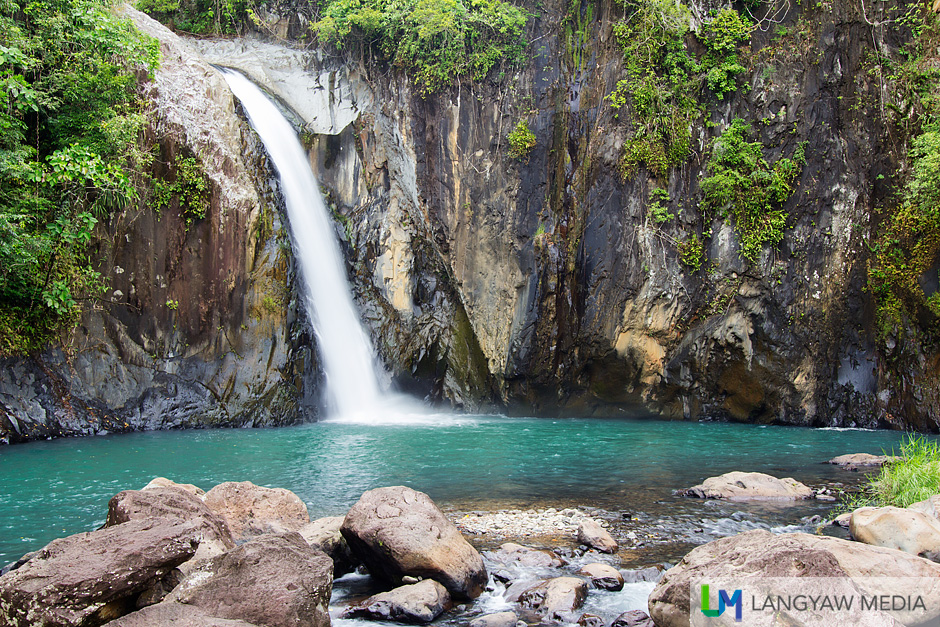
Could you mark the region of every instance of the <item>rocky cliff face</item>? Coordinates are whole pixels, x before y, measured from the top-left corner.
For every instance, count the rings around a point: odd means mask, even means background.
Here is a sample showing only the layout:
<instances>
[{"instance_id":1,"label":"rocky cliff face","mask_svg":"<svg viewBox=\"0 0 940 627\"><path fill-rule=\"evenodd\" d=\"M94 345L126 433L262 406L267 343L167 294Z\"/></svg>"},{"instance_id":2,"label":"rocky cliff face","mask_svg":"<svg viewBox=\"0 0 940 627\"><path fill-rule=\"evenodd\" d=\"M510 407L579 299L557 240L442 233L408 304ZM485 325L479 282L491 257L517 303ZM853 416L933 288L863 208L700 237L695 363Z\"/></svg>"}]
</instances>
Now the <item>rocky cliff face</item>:
<instances>
[{"instance_id":1,"label":"rocky cliff face","mask_svg":"<svg viewBox=\"0 0 940 627\"><path fill-rule=\"evenodd\" d=\"M875 336L873 304L865 288L869 242L877 225L876 209L892 191L886 184L904 157L903 143L885 122L883 84L871 78L871 53L896 54L905 33L875 33L859 5L840 1L784 7L751 36L742 88L725 100L708 100L706 117L693 130L692 158L660 179L644 169L624 181L616 168L629 129L604 99L624 76L623 56L611 31L622 10L616 2L569 4L549 0L531 8L529 62L507 75L457 86L423 99L399 72L361 59L301 50L271 36L298 37L308 16L285 1L263 13L265 39L190 41L207 61L240 69L279 98L297 117L315 170L331 201L359 304L383 359L401 387L423 396L470 409L495 407L514 412L553 415L625 415L655 411L672 418L712 418L811 425L938 428L938 355L925 355L903 372ZM232 115L232 100L203 61L187 60L183 82L217 107L207 119L175 119L158 103L156 128L170 137L164 143L213 156L205 161L214 186L211 217L189 230L172 215L146 213L111 226L108 258L126 273L113 276L114 302L90 314L69 347L0 370L7 421L41 407L50 423L64 424L68 405L111 429L102 416L117 416L134 427L185 424L272 424L295 418L302 389L315 390L315 365L293 301L289 253L277 235L279 216L252 160L259 144ZM711 143L737 117L750 122L770 163L805 144L806 163L784 208L789 215L782 243L746 263L731 220L701 212L701 187ZM526 120L538 142L526 160L511 157L506 136L519 120ZM681 262L677 244L694 234L705 242L705 264L696 272ZM665 188L674 219L659 225L648 216L650 191ZM573 39L561 22L566 15L580 20L584 35ZM236 194L222 190L253 176ZM715 7L693 6L695 16ZM160 75L152 86L160 101Z\"/></svg>"},{"instance_id":2,"label":"rocky cliff face","mask_svg":"<svg viewBox=\"0 0 940 627\"><path fill-rule=\"evenodd\" d=\"M162 65L154 77L141 83L152 105L149 142L159 154L153 177L170 182L182 174L176 170L177 156L197 156L209 183L208 206L204 219L188 216L176 200L157 211L151 194L141 206L131 206L98 229L98 255L110 289L103 300L87 308L80 324L62 344L32 358L7 360L0 368L0 440L10 442L55 436L207 425L221 426L272 425L298 422L305 386L310 398L315 395L315 364L293 293L293 272L289 241L282 228L277 197L258 140L236 111L236 104L222 77L177 37L142 14L125 9L138 26L161 41Z\"/></svg>"}]
</instances>

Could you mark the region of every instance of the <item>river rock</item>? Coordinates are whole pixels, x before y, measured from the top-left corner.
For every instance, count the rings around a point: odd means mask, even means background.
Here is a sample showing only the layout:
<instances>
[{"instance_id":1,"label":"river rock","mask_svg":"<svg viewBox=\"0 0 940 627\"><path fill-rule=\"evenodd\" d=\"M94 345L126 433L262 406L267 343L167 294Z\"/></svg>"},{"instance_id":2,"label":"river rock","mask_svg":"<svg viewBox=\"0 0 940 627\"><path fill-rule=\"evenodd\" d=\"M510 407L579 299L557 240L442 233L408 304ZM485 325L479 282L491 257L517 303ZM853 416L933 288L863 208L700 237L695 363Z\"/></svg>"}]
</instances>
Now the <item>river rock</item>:
<instances>
[{"instance_id":1,"label":"river rock","mask_svg":"<svg viewBox=\"0 0 940 627\"><path fill-rule=\"evenodd\" d=\"M269 534L257 536L222 555L212 558L190 574L164 602L177 602L198 607L209 616L245 621L268 627L330 627L328 604L332 590L332 560L322 552L312 547L295 531L282 534Z\"/></svg>"},{"instance_id":2,"label":"river rock","mask_svg":"<svg viewBox=\"0 0 940 627\"><path fill-rule=\"evenodd\" d=\"M81 533L52 541L25 564L0 578L0 624L21 627L40 625L58 627L97 624L120 616L135 607L137 596L194 555L202 533L198 525L177 523L155 518L145 518L86 533Z\"/></svg>"},{"instance_id":3,"label":"river rock","mask_svg":"<svg viewBox=\"0 0 940 627\"><path fill-rule=\"evenodd\" d=\"M556 568L564 566L567 562L550 550L536 549L509 542L502 544L497 552L486 552L487 557L492 560L508 566L513 565L531 568L535 567Z\"/></svg>"},{"instance_id":4,"label":"river rock","mask_svg":"<svg viewBox=\"0 0 940 627\"><path fill-rule=\"evenodd\" d=\"M577 540L581 543L606 553L615 553L619 547L618 543L612 537L598 522L589 518L585 518L579 525L577 533Z\"/></svg>"},{"instance_id":5,"label":"river rock","mask_svg":"<svg viewBox=\"0 0 940 627\"><path fill-rule=\"evenodd\" d=\"M814 494L812 489L791 478L780 479L763 473L734 471L715 477L710 477L701 484L678 492L682 496L710 499L723 499L735 501L770 500L799 500L813 498Z\"/></svg>"},{"instance_id":6,"label":"river rock","mask_svg":"<svg viewBox=\"0 0 940 627\"><path fill-rule=\"evenodd\" d=\"M450 606L451 598L445 587L433 579L427 579L414 584L402 586L370 597L358 605L347 608L343 613L343 618L364 618L372 620L384 620L409 623L428 623L435 619Z\"/></svg>"},{"instance_id":7,"label":"river rock","mask_svg":"<svg viewBox=\"0 0 940 627\"><path fill-rule=\"evenodd\" d=\"M357 567L360 562L352 553L340 530L344 520L343 516L320 518L305 525L298 530L300 534L309 544L325 553L333 560L334 566L333 572L335 577L351 572Z\"/></svg>"},{"instance_id":8,"label":"river rock","mask_svg":"<svg viewBox=\"0 0 940 627\"><path fill-rule=\"evenodd\" d=\"M623 589L624 583L624 578L617 569L608 564L600 563L594 563L583 566L577 573L586 576L590 579L592 585L596 588L613 591L618 591Z\"/></svg>"},{"instance_id":9,"label":"river rock","mask_svg":"<svg viewBox=\"0 0 940 627\"><path fill-rule=\"evenodd\" d=\"M897 549L935 561L940 561L940 521L922 512L910 508L886 507L862 507L852 512L849 528L853 538L870 545Z\"/></svg>"},{"instance_id":10,"label":"river rock","mask_svg":"<svg viewBox=\"0 0 940 627\"><path fill-rule=\"evenodd\" d=\"M397 583L406 575L435 579L444 585L453 596L460 598L474 598L482 592L487 580L487 574L482 558L426 494L401 486L376 489L366 492L347 514L341 528L342 533L353 553L365 563L372 575Z\"/></svg>"},{"instance_id":11,"label":"river rock","mask_svg":"<svg viewBox=\"0 0 940 627\"><path fill-rule=\"evenodd\" d=\"M658 627L689 626L690 585L696 581L739 580L767 577L841 577L860 578L922 577L937 581L937 588L920 590L925 597L940 595L940 565L898 550L872 546L837 538L800 533L774 534L764 530L755 530L716 540L695 548L684 557L678 565L668 570L649 597L650 616ZM865 594L883 594L889 591L885 589L865 591L864 586L873 579L855 579L865 584L861 586ZM909 590L897 591L908 595Z\"/></svg>"},{"instance_id":12,"label":"river rock","mask_svg":"<svg viewBox=\"0 0 940 627\"><path fill-rule=\"evenodd\" d=\"M228 482L217 485L205 495L205 504L224 519L233 535L237 540L268 533L282 533L288 531L297 531L310 521L306 505L297 495L287 489L262 487L247 481L243 482Z\"/></svg>"},{"instance_id":13,"label":"river rock","mask_svg":"<svg viewBox=\"0 0 940 627\"><path fill-rule=\"evenodd\" d=\"M606 627L606 624L603 618L597 615L588 613L584 613L577 619L577 624L582 627Z\"/></svg>"},{"instance_id":14,"label":"river rock","mask_svg":"<svg viewBox=\"0 0 940 627\"><path fill-rule=\"evenodd\" d=\"M579 578L571 577L559 577L543 581L522 593L519 598L519 602L523 607L534 610L544 617L550 620L571 620L573 611L581 607L586 599L588 587L585 581Z\"/></svg>"},{"instance_id":15,"label":"river rock","mask_svg":"<svg viewBox=\"0 0 940 627\"><path fill-rule=\"evenodd\" d=\"M481 616L474 619L469 623L469 627L516 627L519 620L517 614L511 611L505 611Z\"/></svg>"},{"instance_id":16,"label":"river rock","mask_svg":"<svg viewBox=\"0 0 940 627\"><path fill-rule=\"evenodd\" d=\"M176 488L187 492L198 497L202 497L206 492L199 487L192 484L180 484L163 477L156 477L141 489L143 490L147 490L159 488Z\"/></svg>"},{"instance_id":17,"label":"river rock","mask_svg":"<svg viewBox=\"0 0 940 627\"><path fill-rule=\"evenodd\" d=\"M108 623L108 627L152 627L168 625L175 627L255 627L250 623L240 620L225 619L209 616L198 607L172 602L165 602L145 608Z\"/></svg>"},{"instance_id":18,"label":"river rock","mask_svg":"<svg viewBox=\"0 0 940 627\"><path fill-rule=\"evenodd\" d=\"M659 566L645 567L647 568L621 571L621 575L623 576L625 583L650 582L658 582L661 578L663 574L663 568Z\"/></svg>"},{"instance_id":19,"label":"river rock","mask_svg":"<svg viewBox=\"0 0 940 627\"><path fill-rule=\"evenodd\" d=\"M855 471L863 469L872 469L881 467L887 463L891 463L900 459L896 456L876 455L867 453L844 454L831 459L826 463L840 466L846 470Z\"/></svg>"},{"instance_id":20,"label":"river rock","mask_svg":"<svg viewBox=\"0 0 940 627\"><path fill-rule=\"evenodd\" d=\"M615 618L609 627L655 627L651 618L644 612L640 610L631 610L621 614Z\"/></svg>"},{"instance_id":21,"label":"river rock","mask_svg":"<svg viewBox=\"0 0 940 627\"><path fill-rule=\"evenodd\" d=\"M918 511L936 519L940 519L940 495L934 495L927 499L912 504L908 506L908 509Z\"/></svg>"}]
</instances>

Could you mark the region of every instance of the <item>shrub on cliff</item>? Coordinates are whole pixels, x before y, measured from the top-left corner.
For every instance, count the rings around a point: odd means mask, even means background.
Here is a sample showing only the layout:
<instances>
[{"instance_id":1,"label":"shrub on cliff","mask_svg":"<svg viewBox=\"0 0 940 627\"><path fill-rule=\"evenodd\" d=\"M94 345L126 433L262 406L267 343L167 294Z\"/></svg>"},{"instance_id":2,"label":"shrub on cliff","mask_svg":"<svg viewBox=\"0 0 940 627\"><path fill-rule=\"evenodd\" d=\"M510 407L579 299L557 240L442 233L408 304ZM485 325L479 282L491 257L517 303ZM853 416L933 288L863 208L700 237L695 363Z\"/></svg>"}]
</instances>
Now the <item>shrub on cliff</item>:
<instances>
[{"instance_id":1,"label":"shrub on cliff","mask_svg":"<svg viewBox=\"0 0 940 627\"><path fill-rule=\"evenodd\" d=\"M500 0L354 0L328 0L321 6L320 19L311 26L321 43L341 48L358 48L363 52L391 62L407 71L424 95L442 90L463 75L479 81L495 66L503 61L512 62L520 59L525 47L524 28L528 17L522 9Z\"/></svg>"},{"instance_id":2,"label":"shrub on cliff","mask_svg":"<svg viewBox=\"0 0 940 627\"><path fill-rule=\"evenodd\" d=\"M158 48L123 20L116 18L104 3L94 0L0 0L0 94L5 105L0 111L0 356L36 348L78 311L77 300L101 287L88 247L96 223L135 198L133 175L148 159L138 148L138 134L144 123L134 69L156 67Z\"/></svg>"}]
</instances>

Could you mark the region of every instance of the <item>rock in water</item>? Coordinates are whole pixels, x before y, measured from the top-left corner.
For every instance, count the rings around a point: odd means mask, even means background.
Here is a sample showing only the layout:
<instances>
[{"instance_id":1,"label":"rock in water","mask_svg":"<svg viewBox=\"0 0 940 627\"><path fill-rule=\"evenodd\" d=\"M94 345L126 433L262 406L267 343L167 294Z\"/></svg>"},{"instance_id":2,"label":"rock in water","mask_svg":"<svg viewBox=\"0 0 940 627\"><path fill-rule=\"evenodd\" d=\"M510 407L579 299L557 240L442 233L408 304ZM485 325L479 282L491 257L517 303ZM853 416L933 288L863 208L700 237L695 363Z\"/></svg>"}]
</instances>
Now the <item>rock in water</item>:
<instances>
[{"instance_id":1,"label":"rock in water","mask_svg":"<svg viewBox=\"0 0 940 627\"><path fill-rule=\"evenodd\" d=\"M582 627L606 627L606 623L601 617L594 614L585 613L578 619L577 624Z\"/></svg>"},{"instance_id":2,"label":"rock in water","mask_svg":"<svg viewBox=\"0 0 940 627\"><path fill-rule=\"evenodd\" d=\"M897 549L935 561L940 561L940 521L922 512L912 509L892 507L862 507L852 512L849 526L852 537L861 542L876 546Z\"/></svg>"},{"instance_id":3,"label":"rock in water","mask_svg":"<svg viewBox=\"0 0 940 627\"><path fill-rule=\"evenodd\" d=\"M334 578L352 572L360 562L353 555L340 530L345 517L337 516L318 519L303 526L298 532L312 546L324 552L333 560L334 566Z\"/></svg>"},{"instance_id":4,"label":"rock in water","mask_svg":"<svg viewBox=\"0 0 940 627\"><path fill-rule=\"evenodd\" d=\"M897 456L874 455L866 453L857 453L853 454L847 454L838 456L829 460L827 463L839 466L849 471L868 470L878 468L884 465L899 460Z\"/></svg>"},{"instance_id":5,"label":"rock in water","mask_svg":"<svg viewBox=\"0 0 940 627\"><path fill-rule=\"evenodd\" d=\"M606 590L615 591L623 590L624 584L624 578L617 569L607 564L599 563L593 563L583 566L577 573L589 577L594 587Z\"/></svg>"},{"instance_id":6,"label":"rock in water","mask_svg":"<svg viewBox=\"0 0 940 627\"><path fill-rule=\"evenodd\" d=\"M213 487L205 496L206 505L225 520L236 540L246 539L256 535L296 531L311 521L305 504L295 493L282 488L265 488L246 481L244 482L226 482Z\"/></svg>"},{"instance_id":7,"label":"rock in water","mask_svg":"<svg viewBox=\"0 0 940 627\"><path fill-rule=\"evenodd\" d=\"M509 611L485 615L476 618L469 623L469 627L516 627L519 620L515 612Z\"/></svg>"},{"instance_id":8,"label":"rock in water","mask_svg":"<svg viewBox=\"0 0 940 627\"><path fill-rule=\"evenodd\" d=\"M0 577L0 624L21 627L40 625L47 627L80 626L105 622L135 609L137 596L163 578L173 569L194 556L201 534L198 525L176 523L154 518L145 518L98 530L54 540L18 569Z\"/></svg>"},{"instance_id":9,"label":"rock in water","mask_svg":"<svg viewBox=\"0 0 940 627\"><path fill-rule=\"evenodd\" d=\"M180 484L163 477L156 477L141 489L146 490L161 488L166 488L170 487L179 489L188 492L193 495L201 498L206 492L199 487L192 484Z\"/></svg>"},{"instance_id":10,"label":"rock in water","mask_svg":"<svg viewBox=\"0 0 940 627\"><path fill-rule=\"evenodd\" d=\"M323 553L313 548L296 531L283 534L271 534L258 536L224 554L211 559L187 577L164 603L175 601L200 608L206 615L248 622L269 627L330 627L328 604L332 590L332 560Z\"/></svg>"},{"instance_id":11,"label":"rock in water","mask_svg":"<svg viewBox=\"0 0 940 627\"><path fill-rule=\"evenodd\" d=\"M640 610L630 610L620 615L611 623L610 627L655 627L651 618L644 612Z\"/></svg>"},{"instance_id":12,"label":"rock in water","mask_svg":"<svg viewBox=\"0 0 940 627\"><path fill-rule=\"evenodd\" d=\"M814 498L813 489L791 478L780 479L763 473L749 473L733 471L716 477L707 478L702 484L677 492L683 496L711 499L724 499L736 501L767 500L798 500Z\"/></svg>"},{"instance_id":13,"label":"rock in water","mask_svg":"<svg viewBox=\"0 0 940 627\"><path fill-rule=\"evenodd\" d=\"M940 598L940 565L897 550L871 546L837 538L800 533L774 534L764 530L754 530L714 541L696 548L686 555L678 565L668 570L649 597L650 614L657 627L688 627L690 619L690 587L693 583L724 580L740 582L753 578L780 577L846 577L854 579L861 592L867 596L893 593L888 589L868 590L864 587L879 578L921 577L938 582L932 589L917 590L926 598ZM872 617L884 619L885 624L894 624L888 616L872 611ZM910 589L896 591L906 595Z\"/></svg>"},{"instance_id":14,"label":"rock in water","mask_svg":"<svg viewBox=\"0 0 940 627\"><path fill-rule=\"evenodd\" d=\"M418 583L399 587L370 597L358 605L348 608L343 613L343 618L365 618L373 620L386 620L409 623L428 623L435 619L450 606L450 596L445 587L431 578Z\"/></svg>"},{"instance_id":15,"label":"rock in water","mask_svg":"<svg viewBox=\"0 0 940 627\"><path fill-rule=\"evenodd\" d=\"M571 622L572 612L582 606L586 598L588 590L587 584L583 580L573 577L559 577L543 581L522 593L519 598L519 603L524 607L535 610L545 618L552 620Z\"/></svg>"},{"instance_id":16,"label":"rock in water","mask_svg":"<svg viewBox=\"0 0 940 627\"><path fill-rule=\"evenodd\" d=\"M585 519L579 525L577 533L577 539L581 543L606 553L615 553L619 547L618 544L608 532L596 521L592 519Z\"/></svg>"},{"instance_id":17,"label":"rock in water","mask_svg":"<svg viewBox=\"0 0 940 627\"><path fill-rule=\"evenodd\" d=\"M346 515L341 531L354 554L364 562L372 575L398 584L404 576L435 579L446 587L453 596L464 599L478 597L487 581L487 573L481 556L464 538L454 524L450 522L427 495L407 487L397 486L367 491Z\"/></svg>"},{"instance_id":18,"label":"rock in water","mask_svg":"<svg viewBox=\"0 0 940 627\"><path fill-rule=\"evenodd\" d=\"M514 543L503 543L497 552L485 552L488 558L505 565L518 565L524 567L536 567L559 568L567 563L553 552L548 550L530 548Z\"/></svg>"}]
</instances>

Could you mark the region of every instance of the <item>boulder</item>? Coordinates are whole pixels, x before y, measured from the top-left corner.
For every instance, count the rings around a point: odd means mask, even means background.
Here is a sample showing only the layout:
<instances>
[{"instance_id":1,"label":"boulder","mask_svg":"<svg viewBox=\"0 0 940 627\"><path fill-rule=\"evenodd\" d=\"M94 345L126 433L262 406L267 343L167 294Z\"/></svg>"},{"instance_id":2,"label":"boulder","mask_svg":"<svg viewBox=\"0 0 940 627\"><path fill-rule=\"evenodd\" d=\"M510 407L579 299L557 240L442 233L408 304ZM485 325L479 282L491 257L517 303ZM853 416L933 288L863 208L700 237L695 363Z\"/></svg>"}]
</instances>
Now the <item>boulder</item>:
<instances>
[{"instance_id":1,"label":"boulder","mask_svg":"<svg viewBox=\"0 0 940 627\"><path fill-rule=\"evenodd\" d=\"M862 507L852 512L849 528L853 539L875 546L897 549L935 561L940 561L940 521L920 511L888 506L890 507Z\"/></svg>"},{"instance_id":2,"label":"boulder","mask_svg":"<svg viewBox=\"0 0 940 627\"><path fill-rule=\"evenodd\" d=\"M332 560L323 553L313 548L296 531L283 534L270 534L258 536L217 557L210 559L188 576L173 592L165 603L174 601L197 607L210 616L244 621L268 627L329 627L328 604L332 590Z\"/></svg>"},{"instance_id":3,"label":"boulder","mask_svg":"<svg viewBox=\"0 0 940 627\"><path fill-rule=\"evenodd\" d=\"M595 520L588 518L579 523L577 534L577 541L597 550L607 553L615 553L619 547L618 544L608 532Z\"/></svg>"},{"instance_id":4,"label":"boulder","mask_svg":"<svg viewBox=\"0 0 940 627\"><path fill-rule=\"evenodd\" d=\"M639 569L620 571L624 579L625 583L650 582L658 582L661 578L664 572L662 567L658 566L653 566Z\"/></svg>"},{"instance_id":5,"label":"boulder","mask_svg":"<svg viewBox=\"0 0 940 627\"><path fill-rule=\"evenodd\" d=\"M136 608L136 600L139 595L194 555L202 533L198 526L190 523L181 524L155 518L145 518L87 533L82 533L52 541L18 569L0 577L0 624L21 627L40 624L50 627L96 624L118 617Z\"/></svg>"},{"instance_id":6,"label":"boulder","mask_svg":"<svg viewBox=\"0 0 940 627\"><path fill-rule=\"evenodd\" d=\"M531 568L535 567L558 568L568 563L551 551L526 547L515 543L503 543L497 552L485 552L488 558L507 566L514 565Z\"/></svg>"},{"instance_id":7,"label":"boulder","mask_svg":"<svg viewBox=\"0 0 940 627\"><path fill-rule=\"evenodd\" d=\"M832 521L831 525L847 528L850 526L852 512L845 512L835 517Z\"/></svg>"},{"instance_id":8,"label":"boulder","mask_svg":"<svg viewBox=\"0 0 940 627\"><path fill-rule=\"evenodd\" d=\"M940 565L900 551L867 545L837 538L798 533L776 535L764 530L755 530L720 539L695 548L684 557L678 565L668 570L649 597L650 614L657 627L688 626L690 618L690 587L694 582L731 580L739 582L757 578L777 577L854 578L862 588L878 578L905 577L921 577L938 581L935 589L921 591L926 599L940 597ZM865 594L881 594L887 592L883 587ZM890 624L886 616L878 615ZM898 593L909 594L907 589Z\"/></svg>"},{"instance_id":9,"label":"boulder","mask_svg":"<svg viewBox=\"0 0 940 627\"><path fill-rule=\"evenodd\" d=\"M612 591L618 591L623 589L624 585L624 579L620 572L615 568L608 564L598 563L584 565L577 573L586 576L590 579L591 584L596 588Z\"/></svg>"},{"instance_id":10,"label":"boulder","mask_svg":"<svg viewBox=\"0 0 940 627\"><path fill-rule=\"evenodd\" d=\"M702 484L677 492L682 496L711 499L724 499L736 501L784 500L799 500L813 498L814 494L811 488L791 478L780 479L763 473L749 473L733 471L716 477L707 478Z\"/></svg>"},{"instance_id":11,"label":"boulder","mask_svg":"<svg viewBox=\"0 0 940 627\"><path fill-rule=\"evenodd\" d=\"M908 506L908 509L918 511L936 519L940 519L940 495L934 495L925 500L914 503Z\"/></svg>"},{"instance_id":12,"label":"boulder","mask_svg":"<svg viewBox=\"0 0 940 627\"><path fill-rule=\"evenodd\" d=\"M427 579L417 583L396 588L388 592L377 594L354 606L347 608L343 613L343 618L361 618L409 623L428 623L435 619L450 606L451 598L445 587L433 579Z\"/></svg>"},{"instance_id":13,"label":"boulder","mask_svg":"<svg viewBox=\"0 0 940 627\"><path fill-rule=\"evenodd\" d=\"M849 454L841 455L831 459L826 463L830 464L837 465L847 470L853 471L874 469L879 468L887 463L891 463L900 459L896 456L876 455L865 453Z\"/></svg>"},{"instance_id":14,"label":"boulder","mask_svg":"<svg viewBox=\"0 0 940 627\"><path fill-rule=\"evenodd\" d=\"M170 487L182 490L198 497L202 497L206 492L199 487L192 484L180 484L163 477L156 477L147 484L142 490L146 490L158 488L166 488Z\"/></svg>"},{"instance_id":15,"label":"boulder","mask_svg":"<svg viewBox=\"0 0 940 627\"><path fill-rule=\"evenodd\" d=\"M577 619L577 624L582 627L607 627L604 619L597 615L588 613L584 613Z\"/></svg>"},{"instance_id":16,"label":"boulder","mask_svg":"<svg viewBox=\"0 0 940 627\"><path fill-rule=\"evenodd\" d=\"M233 536L239 541L253 536L269 533L282 533L288 531L297 531L310 521L305 503L291 491L281 488L269 488L263 487L247 482L228 482L220 484L211 489L204 497L206 505L225 520Z\"/></svg>"},{"instance_id":17,"label":"boulder","mask_svg":"<svg viewBox=\"0 0 940 627\"><path fill-rule=\"evenodd\" d=\"M202 560L221 554L236 545L225 521L219 516L211 511L201 499L190 492L176 487L152 487L141 491L129 490L120 492L109 501L109 507L105 527L109 527L129 521L152 517L177 522L192 522L200 531L199 546L192 560L181 566L186 573Z\"/></svg>"},{"instance_id":18,"label":"boulder","mask_svg":"<svg viewBox=\"0 0 940 627\"><path fill-rule=\"evenodd\" d=\"M609 627L655 627L651 618L644 612L640 610L631 610L621 614L615 618Z\"/></svg>"},{"instance_id":19,"label":"boulder","mask_svg":"<svg viewBox=\"0 0 940 627\"><path fill-rule=\"evenodd\" d=\"M444 585L453 596L463 599L478 597L487 581L487 573L481 556L464 538L454 524L450 522L427 495L405 487L400 486L376 489L366 492L347 514L340 530L354 554L363 561L373 576L397 583L405 576L435 579Z\"/></svg>"},{"instance_id":20,"label":"boulder","mask_svg":"<svg viewBox=\"0 0 940 627\"><path fill-rule=\"evenodd\" d=\"M197 607L173 602L165 602L134 612L116 620L108 623L108 627L153 627L165 625L171 625L175 627L255 627L250 623L239 620L223 619L210 616Z\"/></svg>"},{"instance_id":21,"label":"boulder","mask_svg":"<svg viewBox=\"0 0 940 627\"><path fill-rule=\"evenodd\" d=\"M516 627L519 621L518 617L515 612L509 611L505 611L481 616L474 619L469 623L469 627Z\"/></svg>"},{"instance_id":22,"label":"boulder","mask_svg":"<svg viewBox=\"0 0 940 627\"><path fill-rule=\"evenodd\" d=\"M543 581L527 590L520 595L519 602L523 607L534 610L548 620L571 621L573 617L572 613L583 605L588 591L588 586L584 580L573 577L559 577Z\"/></svg>"},{"instance_id":23,"label":"boulder","mask_svg":"<svg viewBox=\"0 0 940 627\"><path fill-rule=\"evenodd\" d=\"M355 558L340 530L345 517L338 516L318 519L303 526L298 531L311 546L320 550L326 554L333 560L334 566L333 572L335 577L351 572L361 563Z\"/></svg>"}]
</instances>

